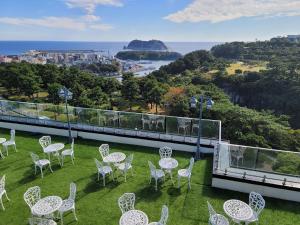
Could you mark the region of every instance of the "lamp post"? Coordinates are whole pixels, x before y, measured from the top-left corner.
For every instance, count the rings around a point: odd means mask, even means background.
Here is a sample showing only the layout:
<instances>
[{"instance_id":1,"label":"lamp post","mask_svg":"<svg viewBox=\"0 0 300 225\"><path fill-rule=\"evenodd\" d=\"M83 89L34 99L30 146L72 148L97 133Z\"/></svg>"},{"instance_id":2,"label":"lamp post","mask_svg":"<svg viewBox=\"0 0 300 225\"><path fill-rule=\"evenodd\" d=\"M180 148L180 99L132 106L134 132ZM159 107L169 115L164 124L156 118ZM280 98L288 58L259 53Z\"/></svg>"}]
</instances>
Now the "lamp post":
<instances>
[{"instance_id":1,"label":"lamp post","mask_svg":"<svg viewBox=\"0 0 300 225\"><path fill-rule=\"evenodd\" d=\"M197 104L199 101L200 109L199 119L198 128L197 144L197 148L195 158L196 160L200 160L201 158L201 146L200 142L202 133L202 120L203 108L203 104L206 100L206 107L207 109L211 109L214 103L210 97L208 97L201 95L199 100L198 101L196 97L192 97L190 101L190 104L191 108L196 108L197 106Z\"/></svg>"},{"instance_id":2,"label":"lamp post","mask_svg":"<svg viewBox=\"0 0 300 225\"><path fill-rule=\"evenodd\" d=\"M72 138L70 122L69 117L69 113L68 108L67 101L72 99L73 93L70 91L65 87L64 87L62 88L58 91L58 93L59 97L63 99L64 99L65 103L66 110L67 114L68 127L69 135L69 142L71 142Z\"/></svg>"}]
</instances>

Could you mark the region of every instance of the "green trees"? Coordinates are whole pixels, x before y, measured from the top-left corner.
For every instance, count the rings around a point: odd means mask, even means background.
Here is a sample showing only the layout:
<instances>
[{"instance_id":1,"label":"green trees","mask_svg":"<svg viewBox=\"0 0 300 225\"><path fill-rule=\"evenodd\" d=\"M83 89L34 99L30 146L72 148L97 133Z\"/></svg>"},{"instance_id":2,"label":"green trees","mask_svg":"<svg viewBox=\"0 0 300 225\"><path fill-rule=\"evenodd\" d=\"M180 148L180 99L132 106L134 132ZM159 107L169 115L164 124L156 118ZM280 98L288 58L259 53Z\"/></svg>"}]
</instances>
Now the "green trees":
<instances>
[{"instance_id":1,"label":"green trees","mask_svg":"<svg viewBox=\"0 0 300 225\"><path fill-rule=\"evenodd\" d=\"M139 96L139 86L137 80L132 73L128 73L123 75L123 79L121 91L123 98L128 102L130 110L131 111L133 105L138 98Z\"/></svg>"}]
</instances>

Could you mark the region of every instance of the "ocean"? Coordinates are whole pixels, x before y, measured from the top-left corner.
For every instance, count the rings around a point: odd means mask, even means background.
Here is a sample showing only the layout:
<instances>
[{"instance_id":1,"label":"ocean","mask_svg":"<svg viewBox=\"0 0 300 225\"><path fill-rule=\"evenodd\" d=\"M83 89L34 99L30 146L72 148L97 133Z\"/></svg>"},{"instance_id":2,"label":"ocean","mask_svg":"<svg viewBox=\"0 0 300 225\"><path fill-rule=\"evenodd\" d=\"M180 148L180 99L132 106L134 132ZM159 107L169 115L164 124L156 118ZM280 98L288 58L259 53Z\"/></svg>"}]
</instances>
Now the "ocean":
<instances>
[{"instance_id":1,"label":"ocean","mask_svg":"<svg viewBox=\"0 0 300 225\"><path fill-rule=\"evenodd\" d=\"M114 55L118 52L122 50L124 46L127 46L129 42L80 42L58 41L0 41L0 55L18 55L22 54L27 51L32 50L90 50L103 51L112 55ZM209 50L215 45L220 43L216 42L165 42L169 49L173 51L181 53L183 55L196 50Z\"/></svg>"}]
</instances>

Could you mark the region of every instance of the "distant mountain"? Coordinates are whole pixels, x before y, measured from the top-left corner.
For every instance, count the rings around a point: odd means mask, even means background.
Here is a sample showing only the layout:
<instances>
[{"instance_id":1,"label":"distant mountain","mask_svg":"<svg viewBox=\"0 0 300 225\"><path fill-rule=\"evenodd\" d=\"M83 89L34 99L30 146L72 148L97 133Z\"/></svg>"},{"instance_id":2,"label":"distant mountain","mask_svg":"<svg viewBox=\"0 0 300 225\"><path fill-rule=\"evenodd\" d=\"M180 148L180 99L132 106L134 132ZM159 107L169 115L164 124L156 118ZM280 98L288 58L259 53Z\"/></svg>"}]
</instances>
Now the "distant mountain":
<instances>
[{"instance_id":1,"label":"distant mountain","mask_svg":"<svg viewBox=\"0 0 300 225\"><path fill-rule=\"evenodd\" d=\"M124 47L124 49L140 51L167 51L168 49L168 48L162 41L158 40L152 40L146 41L138 40L134 40L130 42L127 47Z\"/></svg>"}]
</instances>

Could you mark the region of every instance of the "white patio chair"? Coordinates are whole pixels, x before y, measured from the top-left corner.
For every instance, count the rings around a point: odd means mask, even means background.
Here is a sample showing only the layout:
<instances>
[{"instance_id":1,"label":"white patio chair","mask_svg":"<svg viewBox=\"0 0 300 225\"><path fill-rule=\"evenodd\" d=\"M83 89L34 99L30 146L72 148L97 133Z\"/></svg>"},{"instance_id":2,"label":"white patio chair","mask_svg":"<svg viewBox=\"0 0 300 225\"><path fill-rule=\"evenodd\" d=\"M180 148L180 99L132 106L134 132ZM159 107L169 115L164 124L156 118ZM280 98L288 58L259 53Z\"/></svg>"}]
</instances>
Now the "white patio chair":
<instances>
[{"instance_id":1,"label":"white patio chair","mask_svg":"<svg viewBox=\"0 0 300 225\"><path fill-rule=\"evenodd\" d=\"M74 158L75 160L74 153L74 138L72 139L71 148L69 149L63 150L61 154L61 159L62 159L61 163L62 167L64 163L64 159L66 156L70 156L73 166L74 164Z\"/></svg>"},{"instance_id":2,"label":"white patio chair","mask_svg":"<svg viewBox=\"0 0 300 225\"><path fill-rule=\"evenodd\" d=\"M133 154L129 154L131 155L127 156L124 162L124 163L115 164L116 168L121 172L123 173L125 178L125 183L127 180L126 181L127 172L130 168L131 172L132 177L133 176L132 165L133 158Z\"/></svg>"},{"instance_id":3,"label":"white patio chair","mask_svg":"<svg viewBox=\"0 0 300 225\"><path fill-rule=\"evenodd\" d=\"M177 118L177 122L178 134L180 134L180 130L183 130L184 131L184 135L186 135L187 131L188 127L189 129L190 124L190 120L189 120L182 118Z\"/></svg>"},{"instance_id":4,"label":"white patio chair","mask_svg":"<svg viewBox=\"0 0 300 225\"><path fill-rule=\"evenodd\" d=\"M102 158L102 160L107 156L109 155L109 145L107 144L102 144L99 148L99 152Z\"/></svg>"},{"instance_id":5,"label":"white patio chair","mask_svg":"<svg viewBox=\"0 0 300 225\"><path fill-rule=\"evenodd\" d=\"M158 118L156 121L156 129L160 128L159 127L159 125L160 123L163 130L165 126L165 118Z\"/></svg>"},{"instance_id":6,"label":"white patio chair","mask_svg":"<svg viewBox=\"0 0 300 225\"><path fill-rule=\"evenodd\" d=\"M5 151L6 151L6 155L8 156L8 148L9 146L13 146L13 147L15 151L16 152L17 152L15 140L15 130L11 130L10 133L10 140L5 142L2 144Z\"/></svg>"},{"instance_id":7,"label":"white patio chair","mask_svg":"<svg viewBox=\"0 0 300 225\"><path fill-rule=\"evenodd\" d=\"M39 167L39 170L40 168L42 179L43 177L43 167L47 166L48 164L49 166L49 168L52 173L53 173L51 166L51 164L49 160L47 159L39 159L39 156L31 152L30 154L35 167L35 175L37 171L37 167Z\"/></svg>"},{"instance_id":8,"label":"white patio chair","mask_svg":"<svg viewBox=\"0 0 300 225\"><path fill-rule=\"evenodd\" d=\"M35 218L29 218L28 221L29 221L29 225L56 225L58 224L54 221L49 219L34 217Z\"/></svg>"},{"instance_id":9,"label":"white patio chair","mask_svg":"<svg viewBox=\"0 0 300 225\"><path fill-rule=\"evenodd\" d=\"M257 224L258 224L259 218L260 213L261 213L265 206L265 201L263 197L258 193L254 192L251 192L249 195L249 205L252 209L253 211L253 215L251 219L247 221L246 220L246 225L247 225L254 222Z\"/></svg>"},{"instance_id":10,"label":"white patio chair","mask_svg":"<svg viewBox=\"0 0 300 225\"><path fill-rule=\"evenodd\" d=\"M107 174L111 174L113 179L114 179L113 172L112 168L110 166L106 165L104 165L96 159L94 159L96 164L98 176L98 180L97 178L98 182L100 178L100 174L102 175L103 181L103 186L105 186L105 178Z\"/></svg>"},{"instance_id":11,"label":"white patio chair","mask_svg":"<svg viewBox=\"0 0 300 225\"><path fill-rule=\"evenodd\" d=\"M63 200L62 204L59 209L58 212L60 216L61 224L63 225L63 215L65 212L72 211L73 214L76 221L77 221L77 219L75 211L75 207L76 189L76 184L72 182L71 184L70 182L70 193L68 199Z\"/></svg>"},{"instance_id":12,"label":"white patio chair","mask_svg":"<svg viewBox=\"0 0 300 225\"><path fill-rule=\"evenodd\" d=\"M44 149L48 146L51 145L51 137L49 136L44 136L39 139L39 143L41 146L43 150L44 153Z\"/></svg>"},{"instance_id":13,"label":"white patio chair","mask_svg":"<svg viewBox=\"0 0 300 225\"><path fill-rule=\"evenodd\" d=\"M168 207L165 205L163 205L161 213L161 220L160 218L159 222L153 222L147 225L166 225L167 223L169 213L168 212Z\"/></svg>"},{"instance_id":14,"label":"white patio chair","mask_svg":"<svg viewBox=\"0 0 300 225\"><path fill-rule=\"evenodd\" d=\"M118 200L118 204L120 209L122 213L123 214L128 211L133 210L134 210L135 200L135 194L133 193L124 193Z\"/></svg>"},{"instance_id":15,"label":"white patio chair","mask_svg":"<svg viewBox=\"0 0 300 225\"><path fill-rule=\"evenodd\" d=\"M29 207L32 214L32 208L41 198L41 190L39 186L35 186L33 187L32 187L28 189L27 190L24 194L23 196L24 200Z\"/></svg>"},{"instance_id":16,"label":"white patio chair","mask_svg":"<svg viewBox=\"0 0 300 225\"><path fill-rule=\"evenodd\" d=\"M7 200L10 201L10 200L7 195L7 193L5 187L5 181L6 177L7 176L3 175L0 181L0 202L3 210L5 210L5 208L3 204L3 200L2 199L3 195L5 195Z\"/></svg>"},{"instance_id":17,"label":"white patio chair","mask_svg":"<svg viewBox=\"0 0 300 225\"><path fill-rule=\"evenodd\" d=\"M163 157L164 158L171 158L172 154L172 148L165 146L163 148L162 146L159 150L159 154L162 160Z\"/></svg>"},{"instance_id":18,"label":"white patio chair","mask_svg":"<svg viewBox=\"0 0 300 225\"><path fill-rule=\"evenodd\" d=\"M229 220L224 216L220 214L217 214L215 210L213 208L211 204L207 201L208 208L209 214L209 219L208 223L211 225L229 225Z\"/></svg>"},{"instance_id":19,"label":"white patio chair","mask_svg":"<svg viewBox=\"0 0 300 225\"><path fill-rule=\"evenodd\" d=\"M164 179L165 179L165 175L164 171L160 169L156 169L156 168L151 161L148 161L148 163L150 170L150 180L149 184L151 183L152 179L155 179L155 190L157 190L157 184L158 180L163 178Z\"/></svg>"},{"instance_id":20,"label":"white patio chair","mask_svg":"<svg viewBox=\"0 0 300 225\"><path fill-rule=\"evenodd\" d=\"M180 188L180 180L182 177L187 178L188 178L188 188L191 189L191 181L190 183L191 179L192 171L194 163L194 158L191 158L190 161L189 167L186 169L182 169L178 170L178 188Z\"/></svg>"},{"instance_id":21,"label":"white patio chair","mask_svg":"<svg viewBox=\"0 0 300 225\"><path fill-rule=\"evenodd\" d=\"M142 127L144 131L145 129L145 125L148 125L149 130L153 129L152 128L152 123L150 122L152 122L150 118L149 119L149 115L148 118L145 118L143 114L142 121Z\"/></svg>"},{"instance_id":22,"label":"white patio chair","mask_svg":"<svg viewBox=\"0 0 300 225\"><path fill-rule=\"evenodd\" d=\"M241 159L242 163L243 166L244 162L244 155L245 149L243 149L239 147L231 146L230 149L230 153L232 158L234 158L236 162L236 166L238 167L239 166L239 162Z\"/></svg>"}]
</instances>

